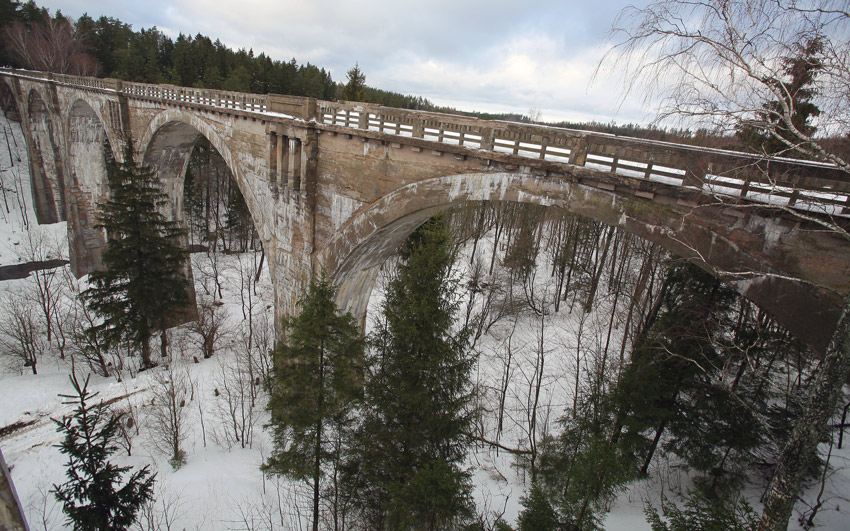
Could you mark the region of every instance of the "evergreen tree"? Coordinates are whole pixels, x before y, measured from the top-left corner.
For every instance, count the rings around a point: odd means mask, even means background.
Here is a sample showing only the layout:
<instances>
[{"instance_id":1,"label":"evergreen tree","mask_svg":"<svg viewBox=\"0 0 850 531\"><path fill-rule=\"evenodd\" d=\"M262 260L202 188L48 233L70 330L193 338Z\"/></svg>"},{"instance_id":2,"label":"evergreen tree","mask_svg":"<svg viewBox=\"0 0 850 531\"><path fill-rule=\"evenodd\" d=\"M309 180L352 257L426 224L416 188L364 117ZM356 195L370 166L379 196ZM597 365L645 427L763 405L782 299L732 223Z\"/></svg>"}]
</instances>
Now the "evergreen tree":
<instances>
[{"instance_id":1,"label":"evergreen tree","mask_svg":"<svg viewBox=\"0 0 850 531\"><path fill-rule=\"evenodd\" d=\"M817 128L809 122L820 114L820 110L812 100L816 94L813 88L816 74L824 67L821 57L823 50L823 44L818 38L796 44L796 55L785 58L783 72L788 79L768 79L767 84L780 94L783 101L774 100L763 104L763 111L759 111L753 123L746 123L738 128L738 135L745 144L761 153L774 154L793 152L794 146L809 144L806 138L812 138ZM783 111L786 106L791 112ZM792 131L792 125L799 133Z\"/></svg>"},{"instance_id":2,"label":"evergreen tree","mask_svg":"<svg viewBox=\"0 0 850 531\"><path fill-rule=\"evenodd\" d=\"M653 531L753 531L759 529L759 517L745 499L734 497L730 498L716 497L702 490L698 489L688 493L685 498L683 507L679 507L665 498L662 501L663 519L656 509L648 504L644 510Z\"/></svg>"},{"instance_id":3,"label":"evergreen tree","mask_svg":"<svg viewBox=\"0 0 850 531\"><path fill-rule=\"evenodd\" d=\"M298 316L285 318L283 325L286 339L278 345L273 354L274 366L270 386L269 408L274 437L275 451L263 468L268 472L281 474L301 480L311 480L313 487L313 529L318 531L320 484L324 463L339 464L341 447L336 443L351 423L351 413L362 392L362 372L363 340L353 318L349 313L341 314L335 304L335 289L324 275L311 281L307 295L299 302L300 310Z\"/></svg>"},{"instance_id":4,"label":"evergreen tree","mask_svg":"<svg viewBox=\"0 0 850 531\"><path fill-rule=\"evenodd\" d=\"M555 531L559 529L559 524L557 514L549 502L538 483L534 482L528 494L520 500L524 508L520 513L518 519L518 531Z\"/></svg>"},{"instance_id":5,"label":"evergreen tree","mask_svg":"<svg viewBox=\"0 0 850 531\"><path fill-rule=\"evenodd\" d=\"M152 498L155 475L151 475L147 466L131 474L124 485L120 486L123 476L132 467L119 467L112 464L107 459L119 449L115 441L118 432L121 416L111 414L103 403L91 405L97 394L88 392L88 377L82 387L73 375L70 380L77 395L59 395L77 405L73 414L54 421L57 425L57 431L64 434L64 440L59 446L61 452L68 456L66 475L69 480L63 484L53 486L54 496L63 504L62 509L75 531L115 531L128 529L134 522L140 506Z\"/></svg>"},{"instance_id":6,"label":"evergreen tree","mask_svg":"<svg viewBox=\"0 0 850 531\"><path fill-rule=\"evenodd\" d=\"M363 420L358 430L355 457L347 471L347 480L354 483L364 525L376 529L452 529L470 513L470 476L461 466L467 451L466 437L472 420L470 372L474 359L469 349L469 329L453 330L458 303L454 295L452 242L445 220L436 216L414 232L401 249L399 263L389 283L377 328L371 336Z\"/></svg>"},{"instance_id":7,"label":"evergreen tree","mask_svg":"<svg viewBox=\"0 0 850 531\"><path fill-rule=\"evenodd\" d=\"M365 101L365 88L365 75L356 63L347 73L347 82L342 91L342 99L350 101Z\"/></svg>"},{"instance_id":8,"label":"evergreen tree","mask_svg":"<svg viewBox=\"0 0 850 531\"><path fill-rule=\"evenodd\" d=\"M150 340L155 330L164 330L174 319L176 313L189 305L188 282L183 270L189 253L177 244L183 233L176 222L167 220L161 212L168 200L151 169L135 164L129 142L123 163L110 162L107 169L111 197L100 206L99 227L106 230L108 241L102 259L106 270L93 272L89 278L91 287L82 294L85 302L103 321L86 332L98 337L109 346L126 340L141 351L143 369L156 365L150 355Z\"/></svg>"}]
</instances>

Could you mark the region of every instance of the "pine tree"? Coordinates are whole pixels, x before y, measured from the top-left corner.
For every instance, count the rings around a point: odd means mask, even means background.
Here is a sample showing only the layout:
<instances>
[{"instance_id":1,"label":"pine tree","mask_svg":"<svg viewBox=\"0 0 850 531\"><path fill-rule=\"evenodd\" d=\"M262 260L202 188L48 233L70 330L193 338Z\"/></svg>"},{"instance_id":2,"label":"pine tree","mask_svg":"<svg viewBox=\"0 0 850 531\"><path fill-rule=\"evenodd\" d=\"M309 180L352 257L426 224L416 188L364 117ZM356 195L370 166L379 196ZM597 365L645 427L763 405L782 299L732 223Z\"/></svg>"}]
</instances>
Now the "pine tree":
<instances>
[{"instance_id":1,"label":"pine tree","mask_svg":"<svg viewBox=\"0 0 850 531\"><path fill-rule=\"evenodd\" d=\"M274 366L270 386L269 407L274 438L275 451L263 468L268 472L282 474L296 479L313 481L313 529L318 530L320 486L324 465L329 462L337 464L341 458L340 445L334 444L344 434L351 422L351 413L362 393L362 374L363 340L353 318L349 313L341 314L335 304L335 289L324 275L312 281L305 297L299 302L300 310L297 316L286 318L283 323L286 339L278 345L273 354Z\"/></svg>"},{"instance_id":2,"label":"pine tree","mask_svg":"<svg viewBox=\"0 0 850 531\"><path fill-rule=\"evenodd\" d=\"M758 516L746 500L733 494L730 498L716 497L700 488L687 493L684 500L684 506L680 507L665 498L661 499L664 520L656 508L649 505L644 509L648 521L654 531L688 531L692 530L709 531L756 531L759 527L759 520Z\"/></svg>"},{"instance_id":3,"label":"pine tree","mask_svg":"<svg viewBox=\"0 0 850 531\"><path fill-rule=\"evenodd\" d=\"M152 170L134 163L129 141L123 163L112 162L107 166L110 198L100 206L99 227L106 230L108 241L102 260L106 270L93 272L89 278L91 287L82 294L86 303L103 321L86 332L99 337L108 346L127 340L141 351L143 369L156 365L150 355L150 340L155 330L164 330L174 319L175 313L189 305L188 282L183 270L189 253L177 244L183 233L177 223L166 219L161 210L167 203L167 195L162 191Z\"/></svg>"},{"instance_id":4,"label":"pine tree","mask_svg":"<svg viewBox=\"0 0 850 531\"><path fill-rule=\"evenodd\" d=\"M399 264L388 286L380 320L370 339L371 352L367 361L369 378L366 384L366 405L357 436L356 459L348 471L347 479L355 483L364 525L377 529L442 529L462 521L469 513L470 474L461 467L467 451L466 437L472 420L470 371L474 360L468 346L469 329L453 330L458 306L454 293L452 244L445 220L436 216L417 229L401 249Z\"/></svg>"},{"instance_id":5,"label":"pine tree","mask_svg":"<svg viewBox=\"0 0 850 531\"><path fill-rule=\"evenodd\" d=\"M142 504L152 499L155 476L150 474L147 466L131 474L124 485L120 486L123 476L132 467L119 467L112 464L107 459L119 449L115 441L118 432L121 416L111 414L103 403L91 405L97 394L88 391L88 377L82 387L73 375L71 381L76 395L59 395L77 405L73 414L54 421L57 425L57 431L64 434L64 440L59 446L61 452L68 456L66 475L69 480L63 484L53 486L54 495L63 505L62 509L75 531L115 531L128 529L134 522L138 511Z\"/></svg>"},{"instance_id":6,"label":"pine tree","mask_svg":"<svg viewBox=\"0 0 850 531\"><path fill-rule=\"evenodd\" d=\"M784 58L783 73L788 76L787 80L769 79L766 83L780 94L783 102L776 100L764 103L763 111L759 111L753 123L747 123L738 129L738 136L750 147L767 154L779 154L791 151L793 155L800 155L792 150L794 146L809 144L805 137L812 138L817 128L809 121L820 114L820 109L812 101L816 94L813 88L815 77L823 67L822 55L823 51L823 44L818 38L796 44L796 55ZM784 112L783 107L788 107L791 112ZM799 133L792 131L792 125Z\"/></svg>"},{"instance_id":7,"label":"pine tree","mask_svg":"<svg viewBox=\"0 0 850 531\"><path fill-rule=\"evenodd\" d=\"M541 487L536 482L532 484L529 493L520 500L524 508L520 513L518 519L518 531L554 531L560 528L559 524L557 514L551 505L543 492Z\"/></svg>"},{"instance_id":8,"label":"pine tree","mask_svg":"<svg viewBox=\"0 0 850 531\"><path fill-rule=\"evenodd\" d=\"M342 94L342 99L350 101L366 101L365 91L366 87L365 82L365 75L357 64L347 72L347 84L343 87Z\"/></svg>"}]
</instances>

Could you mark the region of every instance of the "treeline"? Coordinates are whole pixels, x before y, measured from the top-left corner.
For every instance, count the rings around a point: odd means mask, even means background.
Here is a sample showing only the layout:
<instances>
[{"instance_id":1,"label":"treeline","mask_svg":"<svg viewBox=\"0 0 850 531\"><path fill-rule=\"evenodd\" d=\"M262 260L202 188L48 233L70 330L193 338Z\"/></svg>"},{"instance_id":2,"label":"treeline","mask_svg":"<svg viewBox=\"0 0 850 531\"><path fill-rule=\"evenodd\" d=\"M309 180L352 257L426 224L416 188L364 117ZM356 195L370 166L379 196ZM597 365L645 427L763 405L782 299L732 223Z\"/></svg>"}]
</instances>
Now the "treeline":
<instances>
[{"instance_id":1,"label":"treeline","mask_svg":"<svg viewBox=\"0 0 850 531\"><path fill-rule=\"evenodd\" d=\"M438 106L422 96L404 94L364 85L355 99L344 88L352 82L352 71L362 75L356 66L351 69L345 82L335 82L328 70L308 62L301 65L295 58L285 61L271 58L262 51L257 56L253 49L232 50L219 40L200 34L194 36L181 34L174 40L155 27L138 30L116 18L104 16L95 19L86 13L74 22L57 10L55 14L31 1L21 3L10 0L0 0L0 31L4 45L0 51L0 63L15 67L72 74L115 78L133 82L174 84L180 86L262 94L271 93L311 97L325 100L352 99L398 108L432 111L475 117L487 120L500 120L543 124L535 114L470 112ZM692 144L717 148L740 149L745 147L736 136L722 135L703 129L693 132L687 129L662 128L652 125L593 122L546 123L551 126L587 130L633 137Z\"/></svg>"},{"instance_id":2,"label":"treeline","mask_svg":"<svg viewBox=\"0 0 850 531\"><path fill-rule=\"evenodd\" d=\"M3 46L0 57L4 65L79 75L110 77L129 81L149 83L168 83L183 86L264 94L271 93L312 97L327 100L339 99L342 87L332 79L330 72L309 62L301 64L294 58L287 61L273 59L264 53L255 54L252 49L232 50L219 40L200 34L193 36L180 34L174 41L155 27L135 31L132 26L116 18L104 16L95 19L85 13L74 22L59 11L52 15L46 8L40 7L32 0L22 4L11 0L0 0L0 25L3 35ZM53 49L60 55L70 49L67 43L72 41L81 52L85 52L92 60L74 63L63 69L56 62L43 62L26 52L38 40L38 46L50 46L56 33L67 37L64 46ZM409 96L394 92L368 87L366 93L368 101L394 107L425 109L434 107L429 101L419 96Z\"/></svg>"}]
</instances>

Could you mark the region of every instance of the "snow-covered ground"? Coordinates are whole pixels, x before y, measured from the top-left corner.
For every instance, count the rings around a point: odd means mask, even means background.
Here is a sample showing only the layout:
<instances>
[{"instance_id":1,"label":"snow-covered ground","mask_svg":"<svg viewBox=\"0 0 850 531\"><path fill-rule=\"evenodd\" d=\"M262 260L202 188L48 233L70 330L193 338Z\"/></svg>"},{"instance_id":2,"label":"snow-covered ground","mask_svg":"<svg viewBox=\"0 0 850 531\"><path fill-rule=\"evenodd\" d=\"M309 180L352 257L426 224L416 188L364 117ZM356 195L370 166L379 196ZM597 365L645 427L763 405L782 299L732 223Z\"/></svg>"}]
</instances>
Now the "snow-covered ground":
<instances>
[{"instance_id":1,"label":"snow-covered ground","mask_svg":"<svg viewBox=\"0 0 850 531\"><path fill-rule=\"evenodd\" d=\"M244 298L247 273L257 267L256 256L249 254L218 257L215 264L204 254L192 255L198 300L211 301L214 296L213 268L219 271L221 283L220 311L227 316L221 347L213 357L204 360L190 330L183 328L172 331L170 358L158 368L136 374L131 365L109 377L91 375L90 389L135 420L127 429L132 450L116 453L114 460L118 465L149 466L157 474L156 501L142 514L141 529L229 530L234 529L305 529L310 519L310 494L304 485L262 475L259 468L272 448L264 426L268 419L262 390L251 401L251 390L245 391L246 327L248 309L254 329L268 331L273 313L270 281L265 269L250 302ZM68 414L73 409L58 396L73 392L68 377L73 368L83 378L91 371L79 357L46 355L38 363L38 376L24 370L0 369L0 430L19 423L19 428L5 430L0 442L31 529L67 529L63 516L49 489L64 481L64 456L55 448L60 438L52 419ZM502 322L476 344L479 358L475 379L489 401L502 378L502 350L509 335L519 354L514 364L500 444L517 449L528 436L524 408L537 359L533 346L543 335L545 366L537 432L556 430L555 420L572 401L576 360L565 354L565 345L573 345L580 326L586 331L607 325L604 299L598 313L562 312L554 316L524 318L516 323ZM474 471L476 505L490 523L499 515L514 524L527 478L510 453L479 444L471 450L468 462ZM65 223L34 229L25 149L11 157L0 155L9 208L0 217L0 265L21 262L29 230L43 230L52 238L64 237ZM690 479L685 469L658 458L649 479L634 484L613 503L605 521L606 529L636 531L650 528L642 514L646 501L657 505L661 495L674 496L687 489ZM171 381L185 392L183 448L187 455L186 463L175 471L156 437L156 390ZM833 452L831 473L824 498L828 500L815 522L821 529L850 530L850 518L844 516L850 506L850 452L846 449ZM29 279L0 282L0 293L27 289ZM0 119L6 131L14 131L17 146L25 145L17 125ZM806 503L813 503L820 485L813 483L805 492ZM496 432L493 415L482 420L487 436ZM263 347L255 344L252 356L260 356ZM754 489L751 498L757 508L758 492ZM790 528L800 528L795 516ZM376 305L380 294L378 289L371 307Z\"/></svg>"}]
</instances>

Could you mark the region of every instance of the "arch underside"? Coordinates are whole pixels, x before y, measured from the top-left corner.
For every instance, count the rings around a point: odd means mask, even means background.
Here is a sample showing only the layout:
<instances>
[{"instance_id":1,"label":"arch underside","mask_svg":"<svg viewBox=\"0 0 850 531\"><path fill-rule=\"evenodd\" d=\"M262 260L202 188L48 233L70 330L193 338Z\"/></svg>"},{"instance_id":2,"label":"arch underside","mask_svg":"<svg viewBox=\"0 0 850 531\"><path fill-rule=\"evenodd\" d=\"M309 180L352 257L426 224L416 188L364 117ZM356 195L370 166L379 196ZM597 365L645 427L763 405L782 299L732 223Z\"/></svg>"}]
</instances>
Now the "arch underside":
<instances>
[{"instance_id":1,"label":"arch underside","mask_svg":"<svg viewBox=\"0 0 850 531\"><path fill-rule=\"evenodd\" d=\"M42 224L55 223L66 219L67 213L64 198L64 177L61 163L59 163L60 151L55 128L51 115L41 95L36 90L31 90L28 95L27 107L28 125L33 146L30 150L30 169L32 198L37 220Z\"/></svg>"},{"instance_id":2,"label":"arch underside","mask_svg":"<svg viewBox=\"0 0 850 531\"><path fill-rule=\"evenodd\" d=\"M689 260L718 277L773 316L788 329L817 352L824 352L837 321L841 298L832 288L847 289L847 256L839 254L829 234L799 229L799 220L779 220L777 212L747 209L730 216L728 205L685 208L674 203L666 205L632 196L626 196L561 180L505 173L482 174L478 173L435 178L403 187L356 212L319 254L319 265L329 271L338 286L338 305L364 322L368 300L381 266L412 231L435 213L468 201L509 201L531 203L558 208L618 227L647 240L657 243L671 253ZM822 253L815 272L786 255L786 247L802 243L817 246ZM827 283L827 287L813 285L805 280L807 276Z\"/></svg>"},{"instance_id":3,"label":"arch underside","mask_svg":"<svg viewBox=\"0 0 850 531\"><path fill-rule=\"evenodd\" d=\"M108 191L107 164L114 156L102 122L90 104L83 100L76 100L70 109L68 117L69 174L68 207L68 229L71 264L72 269L78 277L102 268L102 254L106 245L106 236L102 229L96 228L98 204L106 199Z\"/></svg>"},{"instance_id":4,"label":"arch underside","mask_svg":"<svg viewBox=\"0 0 850 531\"><path fill-rule=\"evenodd\" d=\"M0 83L0 105L5 116L11 121L20 122L21 118L20 110L18 106L18 101L12 88L10 87L8 78L4 78Z\"/></svg>"},{"instance_id":5,"label":"arch underside","mask_svg":"<svg viewBox=\"0 0 850 531\"><path fill-rule=\"evenodd\" d=\"M165 110L152 119L139 143L143 164L152 168L161 179L164 189L171 199L171 219L183 220L183 192L184 180L192 151L201 136L205 137L221 156L246 203L254 225L263 238L263 226L253 191L246 183L229 147L213 126L198 117L173 110Z\"/></svg>"},{"instance_id":6,"label":"arch underside","mask_svg":"<svg viewBox=\"0 0 850 531\"><path fill-rule=\"evenodd\" d=\"M205 137L224 160L230 174L246 201L253 223L258 226L246 186L238 176L238 169L233 164L233 158L228 148L217 135L208 135L193 125L184 121L167 119L163 116L152 122L149 133L141 145L144 149L142 156L142 163L153 170L169 199L167 217L180 223L186 228L186 221L184 207L184 190L185 178L191 156L199 139ZM193 312L185 314L185 319L196 315L194 285L191 264L188 260L183 272L190 280L190 299L193 303ZM180 244L188 248L188 235Z\"/></svg>"}]
</instances>

